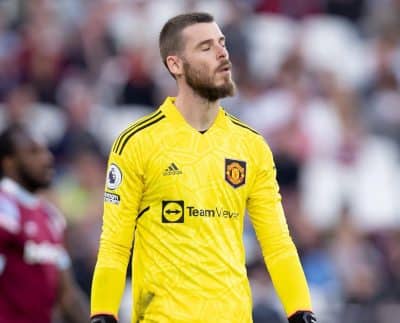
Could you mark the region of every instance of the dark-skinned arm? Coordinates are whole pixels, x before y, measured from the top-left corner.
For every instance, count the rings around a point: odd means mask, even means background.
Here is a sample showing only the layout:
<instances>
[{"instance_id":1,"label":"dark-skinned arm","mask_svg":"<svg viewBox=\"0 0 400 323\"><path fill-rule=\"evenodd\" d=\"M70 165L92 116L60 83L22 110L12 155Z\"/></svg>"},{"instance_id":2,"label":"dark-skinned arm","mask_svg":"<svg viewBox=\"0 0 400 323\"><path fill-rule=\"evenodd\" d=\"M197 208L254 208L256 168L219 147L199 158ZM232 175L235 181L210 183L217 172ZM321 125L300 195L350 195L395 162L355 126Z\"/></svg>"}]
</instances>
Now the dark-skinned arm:
<instances>
[{"instance_id":1,"label":"dark-skinned arm","mask_svg":"<svg viewBox=\"0 0 400 323\"><path fill-rule=\"evenodd\" d=\"M76 283L74 279L70 269L65 269L60 271L60 282L59 297L58 301L59 309L63 317L67 318L67 322L74 323L87 323L90 317L89 310L89 304L88 300L86 296L81 290Z\"/></svg>"}]
</instances>

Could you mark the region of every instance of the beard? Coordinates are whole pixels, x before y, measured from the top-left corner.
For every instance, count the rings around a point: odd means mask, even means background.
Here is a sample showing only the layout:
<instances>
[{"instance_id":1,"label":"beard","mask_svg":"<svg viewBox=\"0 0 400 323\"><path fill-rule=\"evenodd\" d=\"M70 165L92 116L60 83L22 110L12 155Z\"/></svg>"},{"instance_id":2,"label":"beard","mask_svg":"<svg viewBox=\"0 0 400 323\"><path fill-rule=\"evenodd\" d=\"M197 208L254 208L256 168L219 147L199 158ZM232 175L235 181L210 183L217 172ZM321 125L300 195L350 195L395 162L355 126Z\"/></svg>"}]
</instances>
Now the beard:
<instances>
[{"instance_id":1,"label":"beard","mask_svg":"<svg viewBox=\"0 0 400 323\"><path fill-rule=\"evenodd\" d=\"M50 187L52 179L46 176L45 175L43 171L43 176L35 176L29 168L23 163L19 163L18 165L17 163L17 168L19 175L21 181L24 188L33 193L41 189L45 189Z\"/></svg>"},{"instance_id":2,"label":"beard","mask_svg":"<svg viewBox=\"0 0 400 323\"><path fill-rule=\"evenodd\" d=\"M219 99L234 95L236 88L234 83L231 78L227 78L225 84L218 86L214 85L213 78L212 76L207 75L207 69L197 69L193 67L186 61L183 64L184 73L187 84L201 97L211 102L215 102ZM229 64L229 61L225 61L223 65Z\"/></svg>"}]
</instances>

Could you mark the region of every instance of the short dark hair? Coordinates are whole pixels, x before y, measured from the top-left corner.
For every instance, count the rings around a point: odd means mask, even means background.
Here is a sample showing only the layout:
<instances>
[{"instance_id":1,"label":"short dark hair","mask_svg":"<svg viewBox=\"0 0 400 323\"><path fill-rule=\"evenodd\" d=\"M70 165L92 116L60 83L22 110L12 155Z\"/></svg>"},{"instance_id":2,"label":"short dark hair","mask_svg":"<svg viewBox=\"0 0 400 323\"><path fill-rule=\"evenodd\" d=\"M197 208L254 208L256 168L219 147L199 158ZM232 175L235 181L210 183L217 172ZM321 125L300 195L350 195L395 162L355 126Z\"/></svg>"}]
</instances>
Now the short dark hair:
<instances>
[{"instance_id":1,"label":"short dark hair","mask_svg":"<svg viewBox=\"0 0 400 323\"><path fill-rule=\"evenodd\" d=\"M18 124L11 124L1 132L0 137L0 178L3 177L3 160L7 157L14 155L16 151L16 136L19 134L23 134L27 133L26 129L22 126Z\"/></svg>"},{"instance_id":2,"label":"short dark hair","mask_svg":"<svg viewBox=\"0 0 400 323\"><path fill-rule=\"evenodd\" d=\"M169 55L179 53L183 48L184 44L181 35L182 30L187 27L199 23L209 23L214 21L214 17L210 14L201 12L196 12L192 13L181 14L176 16L168 20L163 27L160 33L159 38L159 44L160 54L163 61L164 65L168 68L166 60Z\"/></svg>"}]
</instances>

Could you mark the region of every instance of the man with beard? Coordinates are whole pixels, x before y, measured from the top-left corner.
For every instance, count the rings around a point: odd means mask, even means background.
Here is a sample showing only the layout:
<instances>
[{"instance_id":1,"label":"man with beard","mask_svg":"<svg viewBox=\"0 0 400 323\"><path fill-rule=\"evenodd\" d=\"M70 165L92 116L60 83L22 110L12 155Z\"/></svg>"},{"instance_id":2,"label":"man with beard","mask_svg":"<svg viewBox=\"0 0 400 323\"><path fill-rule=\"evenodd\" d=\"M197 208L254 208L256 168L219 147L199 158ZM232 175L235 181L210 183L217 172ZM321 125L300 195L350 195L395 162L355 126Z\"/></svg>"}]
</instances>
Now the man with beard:
<instances>
[{"instance_id":1,"label":"man with beard","mask_svg":"<svg viewBox=\"0 0 400 323\"><path fill-rule=\"evenodd\" d=\"M231 65L222 32L208 13L191 13L177 16L169 20L162 29L159 40L161 56L166 67L177 83L178 93L176 97L168 97L158 110L134 123L119 135L111 149L105 190L103 224L98 257L92 287L91 315L93 323L117 322L118 309L124 288L126 271L132 249L133 304L132 322L217 322L242 323L251 322L252 306L250 288L246 273L244 249L242 238L245 210L248 210L263 252L264 258L276 289L291 323L307 323L316 322L312 312L309 292L296 249L290 237L281 204L272 155L262 136L225 111L219 104L219 99L234 95L235 89L231 74Z\"/></svg>"},{"instance_id":2,"label":"man with beard","mask_svg":"<svg viewBox=\"0 0 400 323\"><path fill-rule=\"evenodd\" d=\"M0 134L0 169L1 173L0 190L0 322L27 323L48 323L53 322L52 317L54 308L59 308L69 322L86 322L89 316L89 307L86 299L74 283L70 269L70 260L63 246L64 219L53 206L39 198L36 194L38 190L49 186L53 175L52 156L46 147L36 140L23 128L19 126L11 126Z\"/></svg>"}]
</instances>

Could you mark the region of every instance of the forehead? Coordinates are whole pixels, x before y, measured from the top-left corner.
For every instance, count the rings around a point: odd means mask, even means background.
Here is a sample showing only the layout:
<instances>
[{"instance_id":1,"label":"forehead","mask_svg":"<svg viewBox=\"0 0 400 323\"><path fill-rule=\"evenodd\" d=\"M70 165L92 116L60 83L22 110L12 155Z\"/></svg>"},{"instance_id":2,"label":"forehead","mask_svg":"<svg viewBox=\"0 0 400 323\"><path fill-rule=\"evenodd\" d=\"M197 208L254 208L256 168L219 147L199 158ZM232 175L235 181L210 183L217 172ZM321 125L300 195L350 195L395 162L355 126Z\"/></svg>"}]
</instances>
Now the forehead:
<instances>
[{"instance_id":1,"label":"forehead","mask_svg":"<svg viewBox=\"0 0 400 323\"><path fill-rule=\"evenodd\" d=\"M211 39L216 40L220 39L223 35L218 25L214 21L209 23L199 23L186 27L182 32L183 38L187 47L192 47L203 41Z\"/></svg>"},{"instance_id":2,"label":"forehead","mask_svg":"<svg viewBox=\"0 0 400 323\"><path fill-rule=\"evenodd\" d=\"M17 151L22 150L28 150L34 148L42 147L44 145L43 144L40 139L30 134L24 132L20 132L16 134L15 135L14 141L15 145L15 148Z\"/></svg>"}]
</instances>

